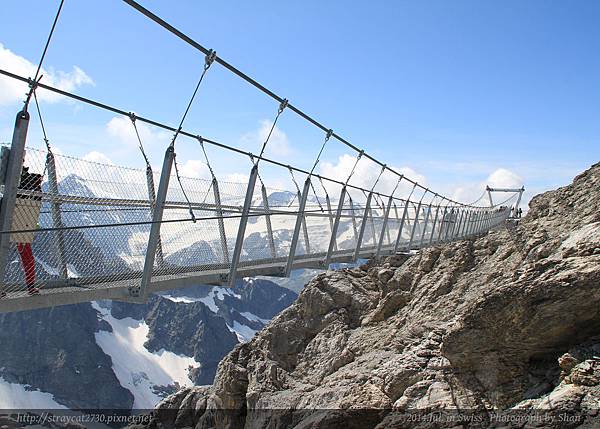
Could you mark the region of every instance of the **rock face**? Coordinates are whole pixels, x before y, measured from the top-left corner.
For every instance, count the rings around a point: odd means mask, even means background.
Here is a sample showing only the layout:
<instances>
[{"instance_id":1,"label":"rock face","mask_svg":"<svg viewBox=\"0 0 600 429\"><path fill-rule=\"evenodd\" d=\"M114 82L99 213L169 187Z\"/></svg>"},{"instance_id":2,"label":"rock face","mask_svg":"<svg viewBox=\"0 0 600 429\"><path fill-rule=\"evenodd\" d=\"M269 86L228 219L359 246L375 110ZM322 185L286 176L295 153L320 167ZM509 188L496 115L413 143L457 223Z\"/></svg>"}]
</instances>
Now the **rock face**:
<instances>
[{"instance_id":1,"label":"rock face","mask_svg":"<svg viewBox=\"0 0 600 429\"><path fill-rule=\"evenodd\" d=\"M28 390L38 390L52 394L56 402L74 409L130 409L136 405L134 396L144 395L146 386L137 382L126 384L128 380L143 376L148 379L152 391L160 392L157 399L149 405L145 402L144 408L152 407L166 393L175 392L181 386L174 383L163 385L145 374L148 368L127 368L135 371L126 377L115 368L115 358L126 356L130 361L139 362L134 358L145 350L158 356L165 350L180 356L193 358L195 362L189 371L189 384L203 385L212 383L219 363L223 357L245 338L237 335L236 329L249 336L261 329L273 316L294 302L297 294L270 281L249 279L238 283L231 289L208 286L199 286L170 292L164 296L153 295L147 304L134 304L115 301L91 304L87 303L0 315L0 381L22 385ZM103 318L110 314L112 323L116 320L133 329L147 324L147 336L138 349L131 343L127 348L115 350L98 341L98 335L114 332L112 325ZM103 315L98 310L105 310L107 314Z\"/></svg>"},{"instance_id":2,"label":"rock face","mask_svg":"<svg viewBox=\"0 0 600 429\"><path fill-rule=\"evenodd\" d=\"M184 305L159 297L144 318L149 327L149 332L145 347L152 352L157 352L163 349L169 350L179 355L191 356L200 364L198 368L194 368L192 378L196 384L208 384L212 383L218 363L228 351L232 349L238 342L235 334L229 331L224 319L211 311L208 307L201 302L195 302Z\"/></svg>"},{"instance_id":3,"label":"rock face","mask_svg":"<svg viewBox=\"0 0 600 429\"><path fill-rule=\"evenodd\" d=\"M133 395L120 385L113 372L111 358L104 354L96 342L93 334L99 329L109 329L111 326L100 326L96 311L88 304L77 304L27 312L4 314L0 315L0 376L8 382L28 385L47 392L52 392L56 400L72 408L93 409L130 408L133 403Z\"/></svg>"},{"instance_id":4,"label":"rock face","mask_svg":"<svg viewBox=\"0 0 600 429\"><path fill-rule=\"evenodd\" d=\"M362 427L408 427L395 421L396 413L409 410L531 410L557 407L585 417L565 427L588 424L600 408L598 342L600 327L600 164L596 164L566 187L537 196L531 201L529 214L517 226L509 225L479 238L428 248L409 258L396 256L357 268L319 274L307 285L294 304L284 311L248 343L238 345L221 363L212 387L183 389L160 405L152 427L192 426L208 427L216 421L220 427L331 427L336 421L336 413L302 419L292 410L315 409L380 409ZM275 409L279 412L256 412Z\"/></svg>"}]
</instances>

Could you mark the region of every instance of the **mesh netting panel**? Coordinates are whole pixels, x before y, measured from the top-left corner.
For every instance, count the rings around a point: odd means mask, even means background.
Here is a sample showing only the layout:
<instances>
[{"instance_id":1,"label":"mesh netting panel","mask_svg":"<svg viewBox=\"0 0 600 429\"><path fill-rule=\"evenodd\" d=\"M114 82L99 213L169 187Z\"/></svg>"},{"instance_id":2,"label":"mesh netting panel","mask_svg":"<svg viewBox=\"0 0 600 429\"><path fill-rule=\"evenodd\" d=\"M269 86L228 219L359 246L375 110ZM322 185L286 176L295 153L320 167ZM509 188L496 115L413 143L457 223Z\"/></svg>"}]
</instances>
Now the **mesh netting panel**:
<instances>
[{"instance_id":1,"label":"mesh netting panel","mask_svg":"<svg viewBox=\"0 0 600 429\"><path fill-rule=\"evenodd\" d=\"M88 288L107 287L107 283L121 282L121 287L139 283L150 225L120 225L150 221L150 208L145 171L119 167L58 155L51 157L44 151L27 149L12 221L10 243L4 280L6 292L17 294L32 292L34 288L50 288L64 285L67 279L69 284Z\"/></svg>"},{"instance_id":2,"label":"mesh netting panel","mask_svg":"<svg viewBox=\"0 0 600 429\"><path fill-rule=\"evenodd\" d=\"M163 274L171 274L208 269L212 267L223 267L229 264L235 241L241 211L246 191L245 185L225 182L214 183L210 180L181 177L181 186L175 175L170 178L161 230L161 239L163 258L156 257L155 266ZM192 222L186 195L189 200L197 221ZM219 220L219 207L217 203L217 194L220 199L220 208L223 218L221 223Z\"/></svg>"}]
</instances>

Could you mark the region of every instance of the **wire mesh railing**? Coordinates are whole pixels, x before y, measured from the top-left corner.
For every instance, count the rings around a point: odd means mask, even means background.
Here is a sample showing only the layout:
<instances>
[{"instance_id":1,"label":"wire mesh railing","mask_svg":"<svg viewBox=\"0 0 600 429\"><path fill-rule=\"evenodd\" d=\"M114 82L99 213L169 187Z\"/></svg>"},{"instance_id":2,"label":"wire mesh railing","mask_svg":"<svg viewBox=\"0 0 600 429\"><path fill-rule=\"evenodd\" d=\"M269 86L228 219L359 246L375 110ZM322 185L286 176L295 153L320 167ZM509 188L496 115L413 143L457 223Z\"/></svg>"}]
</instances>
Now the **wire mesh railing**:
<instances>
[{"instance_id":1,"label":"wire mesh railing","mask_svg":"<svg viewBox=\"0 0 600 429\"><path fill-rule=\"evenodd\" d=\"M117 287L128 288L140 286L149 241L153 210L145 170L99 163L34 149L26 149L25 167L17 195L10 232L10 244L5 265L3 292L12 297L26 296L41 291L68 286L86 289ZM314 200L307 203L302 214L299 209L300 201L294 193L267 188L253 191L239 264L246 267L268 263L282 268L289 256L296 220L302 215L304 226L300 230L294 257L299 261L314 258L321 266L331 243L333 247L332 255L370 256L379 251L391 253L397 250L409 250L480 233L503 222L508 215L508 207L497 209L468 209L452 206L419 206L418 202L395 199L371 198L369 203L356 197L346 198L340 210L334 197L331 211ZM167 191L160 231L160 244L151 271L151 278L175 277L187 273L220 270L225 281L229 274L239 226L243 220L242 209L248 184L182 177L182 183L195 215L195 222L190 219L187 202L176 180L172 178ZM332 237L332 224L338 223L336 234Z\"/></svg>"},{"instance_id":2,"label":"wire mesh railing","mask_svg":"<svg viewBox=\"0 0 600 429\"><path fill-rule=\"evenodd\" d=\"M177 126L168 125L40 82L41 67L62 8L61 2L34 77L28 78L0 69L0 75L30 84L23 110L17 116L11 147L3 150L0 178L3 186L0 216L0 298L6 299L62 293L90 297L90 291L109 290L127 291L128 296L145 298L151 289L204 280L233 283L240 273L288 275L293 268L303 266L327 267L330 262L412 250L439 243L480 234L502 223L511 213L508 201L491 207L463 204L441 196L369 155L225 61L134 1L124 1L205 55L203 70ZM130 119L147 167L143 170L104 164L52 153L36 95L39 88ZM182 128L205 76L213 63L219 64L276 100L279 106L258 155L227 144L208 139ZM286 109L326 133L311 169L304 169L264 156L275 125ZM250 158L253 166L247 183L232 183L216 178L205 149L204 144ZM176 158L176 141L180 135L199 141L211 177L207 179L181 177ZM315 170L328 144L333 139L356 154L352 169L346 178L333 178L320 175ZM137 126L138 121L173 133L161 170L152 172ZM28 105L32 98L35 102L47 150L25 149L29 120ZM266 187L260 174L265 164L283 174L289 174L296 190L287 191ZM357 186L352 179L361 160L380 172L369 188ZM390 195L376 191L382 175L398 181ZM516 211L522 192L520 188L514 207ZM317 179L324 194L316 192Z\"/></svg>"}]
</instances>

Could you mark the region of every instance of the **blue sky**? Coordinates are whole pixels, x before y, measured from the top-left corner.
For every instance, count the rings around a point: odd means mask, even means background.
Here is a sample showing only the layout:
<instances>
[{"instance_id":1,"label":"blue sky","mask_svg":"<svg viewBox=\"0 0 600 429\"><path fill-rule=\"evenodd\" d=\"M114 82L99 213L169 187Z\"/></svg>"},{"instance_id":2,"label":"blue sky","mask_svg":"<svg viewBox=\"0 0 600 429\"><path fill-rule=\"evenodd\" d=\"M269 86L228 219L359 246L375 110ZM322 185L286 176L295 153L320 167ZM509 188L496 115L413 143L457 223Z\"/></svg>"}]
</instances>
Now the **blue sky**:
<instances>
[{"instance_id":1,"label":"blue sky","mask_svg":"<svg viewBox=\"0 0 600 429\"><path fill-rule=\"evenodd\" d=\"M145 1L141 3L219 55L385 163L407 170L436 190L468 200L495 172L498 183L523 181L530 194L569 183L573 176L600 159L600 59L598 55L600 3L593 1L456 1L286 2L176 1ZM70 84L75 92L173 125L178 122L202 68L203 56L120 1L87 2L67 0L44 65L53 83ZM211 67L184 128L258 153L262 134L278 108L276 103L218 65ZM116 164L142 166L142 159L131 140L127 121L83 105L42 96L42 107L52 143L62 152L80 157L97 150ZM10 70L20 64L18 58L37 63L59 1L33 0L27 9L13 1L2 4L0 67ZM323 139L323 134L287 110L278 122L279 133L270 154L309 169ZM0 141L9 142L15 113L19 107L18 97L6 95L9 82L1 78L0 82ZM344 175L353 154L337 142L327 146L321 171ZM205 175L197 142L184 139L178 143L178 158L188 175ZM208 148L218 174L248 173L250 161ZM159 166L169 136L152 128L142 132L153 165ZM40 147L39 125L33 120L29 145ZM366 164L356 180L371 181L375 170ZM281 172L264 173L274 185L283 186Z\"/></svg>"}]
</instances>

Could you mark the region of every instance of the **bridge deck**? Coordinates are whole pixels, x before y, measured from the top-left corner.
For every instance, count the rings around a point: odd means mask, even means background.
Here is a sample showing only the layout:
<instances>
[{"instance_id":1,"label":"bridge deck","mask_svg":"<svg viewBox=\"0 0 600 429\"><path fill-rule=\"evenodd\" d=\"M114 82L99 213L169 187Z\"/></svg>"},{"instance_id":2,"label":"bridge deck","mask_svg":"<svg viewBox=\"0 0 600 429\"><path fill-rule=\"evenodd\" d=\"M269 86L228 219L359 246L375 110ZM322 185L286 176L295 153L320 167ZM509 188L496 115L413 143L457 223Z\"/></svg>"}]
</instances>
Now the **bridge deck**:
<instances>
[{"instance_id":1,"label":"bridge deck","mask_svg":"<svg viewBox=\"0 0 600 429\"><path fill-rule=\"evenodd\" d=\"M30 296L24 291L10 292L5 299L0 299L0 313L37 309L100 300L116 300L137 303L144 302L136 298L130 296L128 291L131 279L93 283L89 283L90 279L87 279L88 284L76 283L76 279L70 279L71 286L61 286L57 283L46 288L41 289L39 294ZM223 285L223 277L229 273L229 267L213 268L168 275L155 275L152 280L149 291L153 293L199 285ZM239 278L261 276L281 277L286 263L285 259L280 258L276 260L257 264L245 264L238 269ZM323 269L323 259L326 254L300 255L293 265L293 269L310 268ZM331 263L348 263L353 262L353 253L348 251L338 251L332 258ZM361 256L366 258L374 255L375 248L364 250ZM387 254L393 253L393 246L387 246L382 253Z\"/></svg>"}]
</instances>

